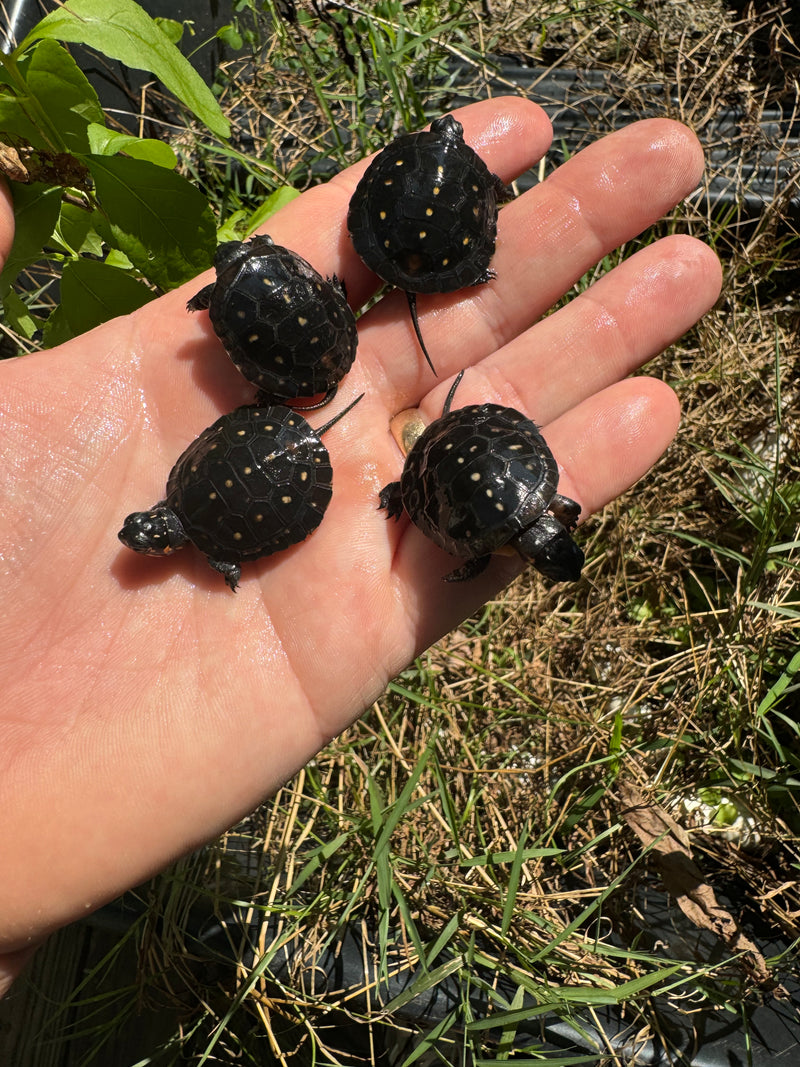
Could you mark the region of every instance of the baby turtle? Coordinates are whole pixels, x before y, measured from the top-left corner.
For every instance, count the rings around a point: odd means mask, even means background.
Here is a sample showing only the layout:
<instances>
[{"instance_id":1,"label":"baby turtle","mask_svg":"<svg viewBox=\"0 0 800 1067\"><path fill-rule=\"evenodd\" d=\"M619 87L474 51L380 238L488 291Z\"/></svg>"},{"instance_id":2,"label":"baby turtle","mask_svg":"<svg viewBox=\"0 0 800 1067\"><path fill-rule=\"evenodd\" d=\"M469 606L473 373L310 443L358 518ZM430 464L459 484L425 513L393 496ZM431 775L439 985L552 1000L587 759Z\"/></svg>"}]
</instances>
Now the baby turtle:
<instances>
[{"instance_id":1,"label":"baby turtle","mask_svg":"<svg viewBox=\"0 0 800 1067\"><path fill-rule=\"evenodd\" d=\"M220 572L234 592L240 579L240 564L279 552L305 539L321 522L332 495L332 470L328 452L320 438L360 400L360 396L318 430L314 430L300 413L283 406L243 406L215 421L183 452L169 475L165 498L148 511L129 514L118 537L128 548L147 555L168 555L190 542L208 557L209 566Z\"/></svg>"},{"instance_id":2,"label":"baby turtle","mask_svg":"<svg viewBox=\"0 0 800 1067\"><path fill-rule=\"evenodd\" d=\"M447 581L465 580L482 573L492 554L508 546L553 581L575 581L580 575L585 556L570 536L580 513L580 505L557 492L559 468L537 426L517 410L493 404L473 405L451 412L450 407L463 372L455 380L444 404L442 416L424 429L407 454L401 479L386 486L380 493L380 507L397 520L404 509L417 527L446 552L466 558L466 563L445 577Z\"/></svg>"},{"instance_id":3,"label":"baby turtle","mask_svg":"<svg viewBox=\"0 0 800 1067\"><path fill-rule=\"evenodd\" d=\"M356 251L368 267L381 278L406 293L414 330L429 366L436 373L420 332L416 307L416 293L443 293L486 282L495 276L488 266L495 249L498 204L514 194L464 141L462 125L450 114L432 121L430 131L401 135L375 157L357 186L349 204L348 229Z\"/></svg>"},{"instance_id":4,"label":"baby turtle","mask_svg":"<svg viewBox=\"0 0 800 1067\"><path fill-rule=\"evenodd\" d=\"M186 306L192 311L208 309L213 328L239 371L259 389L258 403L267 403L272 399L287 400L327 393L319 404L305 406L308 410L328 402L354 361L357 344L356 318L347 302L344 288L335 275L327 280L297 253L278 245L267 235L259 235L246 242L222 242L215 255L216 281L202 289Z\"/></svg>"}]
</instances>

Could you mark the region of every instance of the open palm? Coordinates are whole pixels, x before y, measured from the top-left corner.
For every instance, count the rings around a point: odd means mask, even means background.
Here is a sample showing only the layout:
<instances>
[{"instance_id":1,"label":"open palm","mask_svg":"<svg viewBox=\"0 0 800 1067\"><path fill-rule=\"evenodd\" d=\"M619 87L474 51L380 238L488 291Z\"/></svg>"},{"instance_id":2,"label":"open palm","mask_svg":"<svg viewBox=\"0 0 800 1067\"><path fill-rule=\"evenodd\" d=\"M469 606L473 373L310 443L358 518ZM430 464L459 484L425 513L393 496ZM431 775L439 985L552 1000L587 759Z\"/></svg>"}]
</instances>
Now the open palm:
<instances>
[{"instance_id":1,"label":"open palm","mask_svg":"<svg viewBox=\"0 0 800 1067\"><path fill-rule=\"evenodd\" d=\"M377 509L379 489L398 476L403 461L387 426L392 415L411 405L438 416L453 373L468 368L454 405L490 401L518 407L540 423L562 470L560 491L580 502L584 518L638 480L665 449L678 426L678 400L661 381L627 376L685 330L716 300L720 267L708 248L686 236L667 237L632 256L552 316L540 317L602 256L652 223L695 186L703 163L692 133L669 120L651 120L615 133L572 159L547 181L501 209L494 282L447 296L420 299L421 326L441 378L434 379L415 341L402 294L391 293L361 319L358 358L332 406L308 417L318 426L363 390L364 400L325 436L334 469L334 497L321 526L307 541L277 556L245 565L235 596L192 546L166 559L135 556L115 537L125 515L160 499L173 461L202 428L254 395L222 351L205 314L187 314L184 304L206 278L58 348L2 364L0 396L0 556L4 604L0 629L0 849L6 869L0 885L0 941L11 977L30 946L55 927L85 913L235 822L372 703L395 673L514 576L514 562L497 557L480 579L454 586L439 580L455 563L406 522L388 523ZM377 283L353 252L344 226L348 201L365 163L295 200L270 222L269 233L325 273L343 277L355 308L364 302ZM547 148L551 129L541 109L522 100L502 98L459 111L466 139L506 182L535 163ZM0 250L7 255L13 226L5 200L0 211Z\"/></svg>"}]
</instances>

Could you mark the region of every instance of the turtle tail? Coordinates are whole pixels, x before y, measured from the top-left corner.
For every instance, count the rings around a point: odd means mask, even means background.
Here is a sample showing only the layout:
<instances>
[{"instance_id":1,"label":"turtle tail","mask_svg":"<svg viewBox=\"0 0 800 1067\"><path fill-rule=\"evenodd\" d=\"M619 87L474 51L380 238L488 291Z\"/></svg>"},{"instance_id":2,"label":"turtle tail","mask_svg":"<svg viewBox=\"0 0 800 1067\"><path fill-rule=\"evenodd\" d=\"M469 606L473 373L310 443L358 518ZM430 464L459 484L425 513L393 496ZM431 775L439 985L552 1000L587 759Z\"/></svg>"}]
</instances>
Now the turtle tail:
<instances>
[{"instance_id":1,"label":"turtle tail","mask_svg":"<svg viewBox=\"0 0 800 1067\"><path fill-rule=\"evenodd\" d=\"M406 291L406 295L409 307L413 327L420 346L427 362L434 375L438 376L421 334L418 322L416 303L416 293Z\"/></svg>"},{"instance_id":2,"label":"turtle tail","mask_svg":"<svg viewBox=\"0 0 800 1067\"><path fill-rule=\"evenodd\" d=\"M315 431L316 435L320 437L341 419L362 399L365 394L363 393L356 397L353 401L321 427Z\"/></svg>"}]
</instances>

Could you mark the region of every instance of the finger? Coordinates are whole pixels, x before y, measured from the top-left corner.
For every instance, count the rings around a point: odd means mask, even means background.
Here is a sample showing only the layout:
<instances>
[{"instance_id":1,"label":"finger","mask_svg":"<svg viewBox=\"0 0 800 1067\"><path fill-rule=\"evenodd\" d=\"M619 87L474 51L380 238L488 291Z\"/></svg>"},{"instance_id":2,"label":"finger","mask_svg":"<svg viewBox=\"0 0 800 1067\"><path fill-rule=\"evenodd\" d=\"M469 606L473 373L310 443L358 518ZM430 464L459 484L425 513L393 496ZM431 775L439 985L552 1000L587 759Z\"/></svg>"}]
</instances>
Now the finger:
<instances>
[{"instance_id":1,"label":"finger","mask_svg":"<svg viewBox=\"0 0 800 1067\"><path fill-rule=\"evenodd\" d=\"M559 298L596 262L657 220L696 186L702 169L702 152L694 134L681 124L661 119L638 122L593 144L560 167L548 180L500 210L498 248L492 264L498 275L492 282L457 293L420 300L422 332L441 377L483 358L532 325ZM411 359L401 353L413 351L415 344L401 294L393 294L361 319L361 343L366 349L380 340L379 358L385 378L395 386L399 408L414 402L420 383L430 379L421 373L419 353Z\"/></svg>"},{"instance_id":2,"label":"finger","mask_svg":"<svg viewBox=\"0 0 800 1067\"><path fill-rule=\"evenodd\" d=\"M630 487L650 469L670 443L678 427L680 413L677 399L670 387L655 379L639 378L622 381L593 396L542 429L544 435L557 460L561 474L558 491L581 504L581 521ZM493 557L485 574L468 582L443 584L440 579L459 562L436 547L404 517L397 526L387 523L388 536L394 536L393 567L404 588L403 604L407 612L410 632L415 634L417 652L427 647L495 594L525 567L521 561L505 556Z\"/></svg>"},{"instance_id":3,"label":"finger","mask_svg":"<svg viewBox=\"0 0 800 1067\"><path fill-rule=\"evenodd\" d=\"M674 235L650 245L628 258L561 309L542 320L476 366L460 388L456 407L473 402L498 402L521 410L538 423L547 423L595 393L632 373L688 330L716 301L721 285L721 267L715 254L704 244L686 235ZM449 383L443 383L419 405L427 419L438 417Z\"/></svg>"},{"instance_id":4,"label":"finger","mask_svg":"<svg viewBox=\"0 0 800 1067\"><path fill-rule=\"evenodd\" d=\"M9 187L5 180L0 180L0 269L7 259L14 239L14 218L13 203Z\"/></svg>"}]
</instances>

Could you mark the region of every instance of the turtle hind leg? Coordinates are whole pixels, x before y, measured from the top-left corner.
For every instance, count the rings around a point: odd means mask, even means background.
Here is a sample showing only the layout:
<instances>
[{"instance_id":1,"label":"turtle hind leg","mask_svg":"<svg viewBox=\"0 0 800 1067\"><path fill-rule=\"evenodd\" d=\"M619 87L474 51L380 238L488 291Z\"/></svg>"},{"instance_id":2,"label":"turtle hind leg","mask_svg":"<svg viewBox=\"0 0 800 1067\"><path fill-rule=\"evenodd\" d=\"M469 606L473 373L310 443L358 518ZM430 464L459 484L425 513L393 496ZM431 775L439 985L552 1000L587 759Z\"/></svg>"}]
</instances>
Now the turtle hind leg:
<instances>
[{"instance_id":1,"label":"turtle hind leg","mask_svg":"<svg viewBox=\"0 0 800 1067\"><path fill-rule=\"evenodd\" d=\"M462 565L443 577L443 581L452 582L471 580L481 574L487 567L491 557L488 555L473 558L468 560Z\"/></svg>"},{"instance_id":2,"label":"turtle hind leg","mask_svg":"<svg viewBox=\"0 0 800 1067\"><path fill-rule=\"evenodd\" d=\"M208 556L208 562L210 566L224 577L226 583L233 592L235 593L240 580L241 568L239 564L226 561L214 560Z\"/></svg>"},{"instance_id":3,"label":"turtle hind leg","mask_svg":"<svg viewBox=\"0 0 800 1067\"><path fill-rule=\"evenodd\" d=\"M399 480L388 484L380 491L379 498L379 510L387 510L387 518L399 519L404 510L402 498L401 484Z\"/></svg>"},{"instance_id":4,"label":"turtle hind leg","mask_svg":"<svg viewBox=\"0 0 800 1067\"><path fill-rule=\"evenodd\" d=\"M492 173L493 185L495 196L498 203L508 202L516 197L512 186L506 185L498 175Z\"/></svg>"},{"instance_id":5,"label":"turtle hind leg","mask_svg":"<svg viewBox=\"0 0 800 1067\"><path fill-rule=\"evenodd\" d=\"M429 366L434 375L438 376L435 368L422 337L418 322L416 302L416 293L406 291L405 294L408 302L413 328L422 351Z\"/></svg>"},{"instance_id":6,"label":"turtle hind leg","mask_svg":"<svg viewBox=\"0 0 800 1067\"><path fill-rule=\"evenodd\" d=\"M186 306L188 311L195 311L206 310L209 308L213 291L216 283L211 283L202 289L192 298L188 301Z\"/></svg>"}]
</instances>

